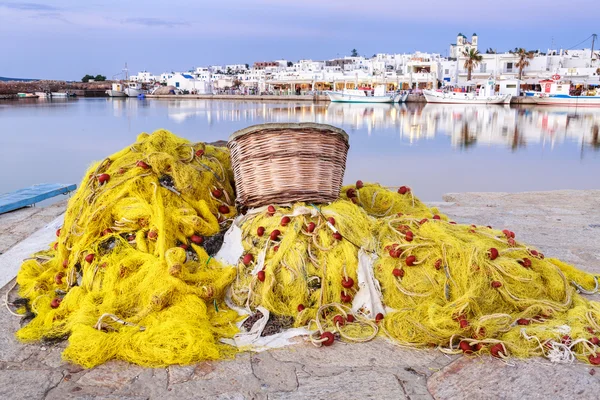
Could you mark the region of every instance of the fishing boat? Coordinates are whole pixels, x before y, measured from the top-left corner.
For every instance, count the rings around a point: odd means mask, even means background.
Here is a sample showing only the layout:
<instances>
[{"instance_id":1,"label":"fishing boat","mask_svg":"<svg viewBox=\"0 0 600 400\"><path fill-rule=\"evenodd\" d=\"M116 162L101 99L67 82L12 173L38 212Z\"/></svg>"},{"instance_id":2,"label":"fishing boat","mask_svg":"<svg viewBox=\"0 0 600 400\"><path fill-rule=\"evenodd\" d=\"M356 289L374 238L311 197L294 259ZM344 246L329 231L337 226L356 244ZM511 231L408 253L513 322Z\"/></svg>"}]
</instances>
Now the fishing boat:
<instances>
[{"instance_id":1,"label":"fishing boat","mask_svg":"<svg viewBox=\"0 0 600 400\"><path fill-rule=\"evenodd\" d=\"M509 104L512 97L510 94L495 94L495 82L492 80L488 80L479 90L478 92L457 92L429 90L423 90L423 93L428 103L461 104Z\"/></svg>"},{"instance_id":2,"label":"fishing boat","mask_svg":"<svg viewBox=\"0 0 600 400\"><path fill-rule=\"evenodd\" d=\"M49 98L50 96L50 92L35 92L35 96L36 94L40 99Z\"/></svg>"},{"instance_id":3,"label":"fishing boat","mask_svg":"<svg viewBox=\"0 0 600 400\"><path fill-rule=\"evenodd\" d=\"M124 93L129 97L137 97L141 94L145 94L145 92L142 88L142 84L137 82L127 82L127 86L124 90Z\"/></svg>"},{"instance_id":4,"label":"fishing boat","mask_svg":"<svg viewBox=\"0 0 600 400\"><path fill-rule=\"evenodd\" d=\"M111 89L107 90L106 91L105 93L110 97L127 97L127 95L124 90L123 84L119 83L112 83Z\"/></svg>"},{"instance_id":5,"label":"fishing boat","mask_svg":"<svg viewBox=\"0 0 600 400\"><path fill-rule=\"evenodd\" d=\"M584 95L580 96L564 95L543 95L533 97L534 102L539 105L559 105L563 106L584 107L600 107L600 95Z\"/></svg>"},{"instance_id":6,"label":"fishing boat","mask_svg":"<svg viewBox=\"0 0 600 400\"><path fill-rule=\"evenodd\" d=\"M67 92L52 92L51 95L52 98L67 98L69 97L69 93Z\"/></svg>"},{"instance_id":7,"label":"fishing boat","mask_svg":"<svg viewBox=\"0 0 600 400\"><path fill-rule=\"evenodd\" d=\"M332 102L364 103L393 103L398 101L399 95L395 94L385 94L385 86L377 86L373 91L369 88L350 89L346 89L342 91L326 91L326 93Z\"/></svg>"},{"instance_id":8,"label":"fishing boat","mask_svg":"<svg viewBox=\"0 0 600 400\"><path fill-rule=\"evenodd\" d=\"M560 83L560 76L554 75L551 80L540 81L542 91L533 95L533 101L539 105L555 105L581 107L600 107L600 91L595 89L589 89L581 93L581 95L571 95L571 83Z\"/></svg>"}]
</instances>

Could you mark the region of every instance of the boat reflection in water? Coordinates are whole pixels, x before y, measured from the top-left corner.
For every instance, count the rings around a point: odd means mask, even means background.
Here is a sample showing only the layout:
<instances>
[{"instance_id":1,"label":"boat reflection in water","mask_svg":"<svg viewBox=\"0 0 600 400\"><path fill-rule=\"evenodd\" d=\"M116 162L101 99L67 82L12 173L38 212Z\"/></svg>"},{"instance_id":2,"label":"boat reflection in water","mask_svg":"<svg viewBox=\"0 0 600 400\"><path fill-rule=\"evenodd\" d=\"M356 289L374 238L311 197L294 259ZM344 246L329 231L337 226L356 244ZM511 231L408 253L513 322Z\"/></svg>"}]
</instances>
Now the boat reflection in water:
<instances>
[{"instance_id":1,"label":"boat reflection in water","mask_svg":"<svg viewBox=\"0 0 600 400\"><path fill-rule=\"evenodd\" d=\"M587 108L579 109L564 107L521 107L448 104L375 104L345 103L296 103L236 102L201 100L175 100L167 102L169 119L177 123L183 123L189 119L206 119L209 125L221 122L237 122L247 125L269 122L316 122L339 126L350 132L359 131L366 132L368 136L394 135L409 143L449 136L452 147L458 149L467 149L479 146L502 146L515 152L531 143L551 148L566 142L577 143L595 150L599 149L598 127L600 127L600 109ZM145 106L157 106L151 102Z\"/></svg>"}]
</instances>

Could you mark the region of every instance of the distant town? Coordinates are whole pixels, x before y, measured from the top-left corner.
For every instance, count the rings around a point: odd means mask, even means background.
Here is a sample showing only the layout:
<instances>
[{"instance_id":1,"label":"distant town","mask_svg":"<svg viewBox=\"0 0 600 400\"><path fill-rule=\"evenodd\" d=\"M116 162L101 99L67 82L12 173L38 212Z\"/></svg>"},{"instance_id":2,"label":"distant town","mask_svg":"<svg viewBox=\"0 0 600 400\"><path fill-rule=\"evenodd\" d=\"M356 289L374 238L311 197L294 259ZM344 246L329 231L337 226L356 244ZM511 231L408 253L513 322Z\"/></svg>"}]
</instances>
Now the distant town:
<instances>
[{"instance_id":1,"label":"distant town","mask_svg":"<svg viewBox=\"0 0 600 400\"><path fill-rule=\"evenodd\" d=\"M286 60L256 61L252 64L237 64L204 66L185 71L164 72L158 75L148 71L142 71L127 77L132 82L172 86L183 92L193 94L217 93L233 89L245 92L300 92L326 90L337 90L362 86L387 85L390 90L429 89L445 86L461 86L468 83L478 84L491 78L498 81L514 80L516 85L536 86L540 81L559 76L575 85L600 85L600 52L595 52L593 47L596 36L591 34L592 48L576 49L527 50L519 48L499 54L492 48L483 49L479 47L480 37L475 33L468 37L460 32L449 48L448 57L433 53L416 52L411 54L395 54L381 53L366 57L353 48L351 55L323 61L306 59L295 62Z\"/></svg>"}]
</instances>

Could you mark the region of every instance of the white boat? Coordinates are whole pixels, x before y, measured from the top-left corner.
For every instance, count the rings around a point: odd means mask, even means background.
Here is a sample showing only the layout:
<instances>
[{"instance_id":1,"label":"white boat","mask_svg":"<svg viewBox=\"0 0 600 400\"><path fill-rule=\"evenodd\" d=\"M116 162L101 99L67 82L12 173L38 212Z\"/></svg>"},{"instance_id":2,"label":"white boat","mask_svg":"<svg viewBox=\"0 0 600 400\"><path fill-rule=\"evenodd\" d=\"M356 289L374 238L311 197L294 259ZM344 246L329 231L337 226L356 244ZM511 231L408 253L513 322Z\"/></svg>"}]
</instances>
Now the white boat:
<instances>
[{"instance_id":1,"label":"white boat","mask_svg":"<svg viewBox=\"0 0 600 400\"><path fill-rule=\"evenodd\" d=\"M111 89L107 90L106 89L106 94L110 97L127 97L127 95L124 91L124 89L123 84L119 83L112 83L112 85Z\"/></svg>"},{"instance_id":2,"label":"white boat","mask_svg":"<svg viewBox=\"0 0 600 400\"><path fill-rule=\"evenodd\" d=\"M48 98L50 97L50 93L48 92L35 92L35 96L36 95L41 99Z\"/></svg>"},{"instance_id":3,"label":"white boat","mask_svg":"<svg viewBox=\"0 0 600 400\"><path fill-rule=\"evenodd\" d=\"M52 92L51 95L52 98L65 98L69 97L69 93L65 92Z\"/></svg>"},{"instance_id":4,"label":"white boat","mask_svg":"<svg viewBox=\"0 0 600 400\"><path fill-rule=\"evenodd\" d=\"M141 94L145 94L145 92L142 88L142 84L137 82L127 82L127 86L124 90L125 94L129 97L137 97Z\"/></svg>"},{"instance_id":5,"label":"white boat","mask_svg":"<svg viewBox=\"0 0 600 400\"><path fill-rule=\"evenodd\" d=\"M600 93L596 90L587 90L583 95L577 96L570 95L571 83L561 83L559 75L554 75L552 80L539 81L543 90L533 96L533 101L539 105L554 105L580 107L600 107Z\"/></svg>"},{"instance_id":6,"label":"white boat","mask_svg":"<svg viewBox=\"0 0 600 400\"><path fill-rule=\"evenodd\" d=\"M402 103L406 102L407 99L409 94L410 93L406 92L404 93L400 93L396 95L395 100L396 103Z\"/></svg>"},{"instance_id":7,"label":"white boat","mask_svg":"<svg viewBox=\"0 0 600 400\"><path fill-rule=\"evenodd\" d=\"M600 95L580 96L574 96L561 94L555 95L549 95L541 94L541 95L533 97L534 102L539 105L556 105L578 107L600 107Z\"/></svg>"},{"instance_id":8,"label":"white boat","mask_svg":"<svg viewBox=\"0 0 600 400\"><path fill-rule=\"evenodd\" d=\"M428 103L462 104L509 104L512 97L510 94L495 94L495 82L492 80L488 80L479 90L477 93L473 92L447 92L431 90L423 90L423 93Z\"/></svg>"},{"instance_id":9,"label":"white boat","mask_svg":"<svg viewBox=\"0 0 600 400\"><path fill-rule=\"evenodd\" d=\"M326 93L332 102L366 103L395 103L397 96L396 94L385 94L385 86L377 86L373 91L369 90L347 89L341 92L337 91L326 91Z\"/></svg>"}]
</instances>

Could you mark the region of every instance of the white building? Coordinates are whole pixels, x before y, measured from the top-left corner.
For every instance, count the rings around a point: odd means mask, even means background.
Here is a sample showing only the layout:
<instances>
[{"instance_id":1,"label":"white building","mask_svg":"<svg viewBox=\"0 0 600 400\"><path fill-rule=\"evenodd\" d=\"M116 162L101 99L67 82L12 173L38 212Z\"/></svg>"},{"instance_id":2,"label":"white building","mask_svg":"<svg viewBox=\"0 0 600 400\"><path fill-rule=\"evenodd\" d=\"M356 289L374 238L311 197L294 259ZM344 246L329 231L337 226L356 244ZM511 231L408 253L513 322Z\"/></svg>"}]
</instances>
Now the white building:
<instances>
[{"instance_id":1,"label":"white building","mask_svg":"<svg viewBox=\"0 0 600 400\"><path fill-rule=\"evenodd\" d=\"M246 64L228 64L230 65L225 65L225 68L223 72L227 72L229 71L232 73L239 73L247 70Z\"/></svg>"},{"instance_id":2,"label":"white building","mask_svg":"<svg viewBox=\"0 0 600 400\"><path fill-rule=\"evenodd\" d=\"M158 78L158 82L165 84L167 83L168 79L172 78L174 74L174 72L163 72L156 78Z\"/></svg>"},{"instance_id":3,"label":"white building","mask_svg":"<svg viewBox=\"0 0 600 400\"><path fill-rule=\"evenodd\" d=\"M212 72L216 72L220 71L221 72L225 72L226 69L225 69L223 65L212 65L207 68Z\"/></svg>"},{"instance_id":4,"label":"white building","mask_svg":"<svg viewBox=\"0 0 600 400\"><path fill-rule=\"evenodd\" d=\"M133 82L149 83L153 83L161 78L155 76L151 73L146 71L141 71L143 72L138 72L138 74L137 75L133 75L129 77L129 80Z\"/></svg>"},{"instance_id":5,"label":"white building","mask_svg":"<svg viewBox=\"0 0 600 400\"><path fill-rule=\"evenodd\" d=\"M200 80L196 79L193 75L185 73L174 73L166 82L168 86L172 86L183 91L187 91L193 94L204 94L212 92L211 81Z\"/></svg>"}]
</instances>

